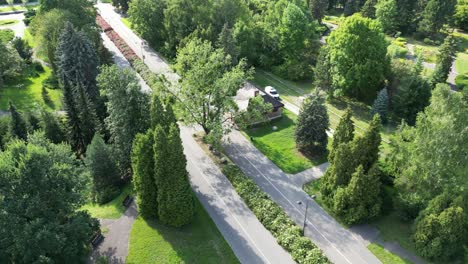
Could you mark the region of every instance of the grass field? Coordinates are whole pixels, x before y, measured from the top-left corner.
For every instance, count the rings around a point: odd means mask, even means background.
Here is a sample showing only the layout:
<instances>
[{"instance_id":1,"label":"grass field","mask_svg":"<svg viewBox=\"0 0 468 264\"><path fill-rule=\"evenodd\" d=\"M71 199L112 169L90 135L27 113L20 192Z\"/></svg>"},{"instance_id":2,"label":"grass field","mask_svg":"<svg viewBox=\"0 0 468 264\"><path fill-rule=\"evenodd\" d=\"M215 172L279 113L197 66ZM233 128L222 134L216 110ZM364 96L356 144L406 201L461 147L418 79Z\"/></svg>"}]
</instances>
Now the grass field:
<instances>
[{"instance_id":1,"label":"grass field","mask_svg":"<svg viewBox=\"0 0 468 264\"><path fill-rule=\"evenodd\" d=\"M1 7L0 9L0 13L6 12L17 11L23 11L27 10L27 8L23 6L8 6L4 7Z\"/></svg>"},{"instance_id":2,"label":"grass field","mask_svg":"<svg viewBox=\"0 0 468 264\"><path fill-rule=\"evenodd\" d=\"M19 21L14 19L8 19L4 20L0 20L0 26L8 26L13 25L19 23Z\"/></svg>"},{"instance_id":3,"label":"grass field","mask_svg":"<svg viewBox=\"0 0 468 264\"><path fill-rule=\"evenodd\" d=\"M467 74L468 76L468 54L466 53L458 53L457 58L455 63L458 74Z\"/></svg>"},{"instance_id":4,"label":"grass field","mask_svg":"<svg viewBox=\"0 0 468 264\"><path fill-rule=\"evenodd\" d=\"M414 263L410 261L402 258L388 251L378 244L372 243L367 247L383 264L412 264Z\"/></svg>"},{"instance_id":5,"label":"grass field","mask_svg":"<svg viewBox=\"0 0 468 264\"><path fill-rule=\"evenodd\" d=\"M0 110L7 110L10 100L15 104L18 109L23 110L31 110L40 107L51 110L57 110L61 109L61 97L62 93L60 89L51 90L47 89L52 102L52 104L46 104L42 97L42 82L51 75L51 70L44 66L44 72L35 77L21 77L13 82L5 83L4 87L0 89Z\"/></svg>"},{"instance_id":6,"label":"grass field","mask_svg":"<svg viewBox=\"0 0 468 264\"><path fill-rule=\"evenodd\" d=\"M131 185L125 186L120 195L110 202L106 204L102 205L90 203L83 206L80 210L87 210L90 214L92 216L96 218L107 219L118 219L122 215L126 208L121 204L127 195L132 193L132 189Z\"/></svg>"},{"instance_id":7,"label":"grass field","mask_svg":"<svg viewBox=\"0 0 468 264\"><path fill-rule=\"evenodd\" d=\"M298 106L302 104L303 97L310 93L313 89L311 81L293 82L283 79L271 73L258 69L254 75L253 83L260 87L264 87L270 85L276 88L279 92L281 97L287 101ZM335 129L345 110L349 105L353 112L353 120L356 127L355 131L357 135L362 135L367 127L372 117L370 113L370 107L358 102L348 100L346 101L336 100L326 104L328 110L330 121L330 128ZM395 131L396 127L394 124L390 124L383 126L382 135L384 142L389 142L390 135Z\"/></svg>"},{"instance_id":8,"label":"grass field","mask_svg":"<svg viewBox=\"0 0 468 264\"><path fill-rule=\"evenodd\" d=\"M404 248L411 252L415 252L414 244L411 240L412 229L411 222L405 222L401 220L395 212L393 212L388 215L381 217L371 224L375 226L379 229L381 237L386 241L393 241L397 242Z\"/></svg>"},{"instance_id":9,"label":"grass field","mask_svg":"<svg viewBox=\"0 0 468 264\"><path fill-rule=\"evenodd\" d=\"M272 121L264 125L251 128L246 130L247 135L254 138L253 144L274 163L285 172L292 174L297 173L326 162L326 155L324 155L310 159L306 157L297 150L294 135L296 126L295 122L297 118L294 114L286 110L283 113L283 117ZM276 131L271 130L274 125L278 128Z\"/></svg>"},{"instance_id":10,"label":"grass field","mask_svg":"<svg viewBox=\"0 0 468 264\"><path fill-rule=\"evenodd\" d=\"M129 253L126 260L127 264L152 263L158 263L162 264L169 263L213 264L222 263L228 264L233 263L239 263L236 257L227 243L200 203L196 199L196 214L192 223L179 229L170 227L163 225L156 221L147 221L140 217L134 223L130 234L129 249Z\"/></svg>"},{"instance_id":11,"label":"grass field","mask_svg":"<svg viewBox=\"0 0 468 264\"><path fill-rule=\"evenodd\" d=\"M13 30L9 29L0 29L0 41L3 43L8 43L10 41L14 38L14 34Z\"/></svg>"}]
</instances>

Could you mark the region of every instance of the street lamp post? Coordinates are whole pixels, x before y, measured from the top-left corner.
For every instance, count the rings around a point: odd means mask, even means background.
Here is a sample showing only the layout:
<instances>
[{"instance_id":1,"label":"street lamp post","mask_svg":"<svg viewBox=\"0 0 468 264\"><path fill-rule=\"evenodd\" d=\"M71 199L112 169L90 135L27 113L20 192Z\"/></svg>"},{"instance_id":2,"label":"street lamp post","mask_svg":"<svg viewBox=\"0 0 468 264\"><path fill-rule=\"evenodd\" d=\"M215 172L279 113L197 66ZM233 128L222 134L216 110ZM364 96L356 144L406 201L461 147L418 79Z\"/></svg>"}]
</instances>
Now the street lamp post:
<instances>
[{"instance_id":1,"label":"street lamp post","mask_svg":"<svg viewBox=\"0 0 468 264\"><path fill-rule=\"evenodd\" d=\"M304 217L302 231L304 235L305 232L305 228L307 220L308 209L309 205L309 199L307 199L306 202L306 207ZM315 199L316 197L316 195L311 195L310 198ZM302 205L303 203L302 201L298 201L297 204Z\"/></svg>"}]
</instances>

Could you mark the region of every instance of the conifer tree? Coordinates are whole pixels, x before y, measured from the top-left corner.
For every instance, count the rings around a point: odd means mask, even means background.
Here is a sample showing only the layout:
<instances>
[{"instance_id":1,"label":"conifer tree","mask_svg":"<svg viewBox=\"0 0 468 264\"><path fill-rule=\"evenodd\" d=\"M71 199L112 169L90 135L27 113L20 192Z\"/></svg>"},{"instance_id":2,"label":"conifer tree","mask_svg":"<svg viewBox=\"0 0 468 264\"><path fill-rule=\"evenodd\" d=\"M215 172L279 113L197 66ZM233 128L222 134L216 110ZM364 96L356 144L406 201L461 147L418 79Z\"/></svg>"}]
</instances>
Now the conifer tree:
<instances>
[{"instance_id":1,"label":"conifer tree","mask_svg":"<svg viewBox=\"0 0 468 264\"><path fill-rule=\"evenodd\" d=\"M382 123L386 123L387 121L388 107L389 100L388 95L387 88L383 88L379 93L376 99L373 104L372 108L371 113L373 116L377 114L379 115L382 121Z\"/></svg>"},{"instance_id":2,"label":"conifer tree","mask_svg":"<svg viewBox=\"0 0 468 264\"><path fill-rule=\"evenodd\" d=\"M334 160L334 154L339 145L343 143L347 143L353 140L354 136L354 123L352 120L352 110L349 108L347 108L344 114L341 118L339 123L334 132L333 137L332 148L329 154L328 160L330 161L330 162Z\"/></svg>"},{"instance_id":3,"label":"conifer tree","mask_svg":"<svg viewBox=\"0 0 468 264\"><path fill-rule=\"evenodd\" d=\"M322 20L325 14L325 12L328 6L328 0L309 0L309 9L312 16L315 19L320 23L318 24L322 24Z\"/></svg>"},{"instance_id":4,"label":"conifer tree","mask_svg":"<svg viewBox=\"0 0 468 264\"><path fill-rule=\"evenodd\" d=\"M363 136L355 139L352 143L354 151L354 157L357 163L363 166L365 173L371 168L373 164L377 162L379 155L379 149L381 141L381 134L380 136L381 126L380 117L377 115L375 115L370 123Z\"/></svg>"},{"instance_id":5,"label":"conifer tree","mask_svg":"<svg viewBox=\"0 0 468 264\"><path fill-rule=\"evenodd\" d=\"M150 110L150 119L151 127L154 128L158 125L162 125L165 127L167 123L166 124L165 116L165 112L163 104L159 96L155 93L152 98Z\"/></svg>"},{"instance_id":6,"label":"conifer tree","mask_svg":"<svg viewBox=\"0 0 468 264\"><path fill-rule=\"evenodd\" d=\"M68 81L64 81L62 85L64 105L65 110L67 115L68 137L71 145L74 151L79 154L83 153L86 147L86 144L84 140L83 133L81 126L81 123L78 110L76 106L73 90L71 86Z\"/></svg>"},{"instance_id":7,"label":"conifer tree","mask_svg":"<svg viewBox=\"0 0 468 264\"><path fill-rule=\"evenodd\" d=\"M375 19L376 11L375 5L377 4L378 0L367 0L361 10L361 14L365 17L371 18Z\"/></svg>"},{"instance_id":8,"label":"conifer tree","mask_svg":"<svg viewBox=\"0 0 468 264\"><path fill-rule=\"evenodd\" d=\"M430 35L437 33L442 27L445 24L453 17L457 0L428 0L427 4L424 6L424 10L422 13L422 18L419 23L419 27L418 30L423 33Z\"/></svg>"},{"instance_id":9,"label":"conifer tree","mask_svg":"<svg viewBox=\"0 0 468 264\"><path fill-rule=\"evenodd\" d=\"M117 165L113 157L110 146L106 145L104 141L100 135L96 134L87 149L85 162L90 172L93 179L93 183L94 197L98 203L103 204L113 199L119 192L118 184L120 179Z\"/></svg>"},{"instance_id":10,"label":"conifer tree","mask_svg":"<svg viewBox=\"0 0 468 264\"><path fill-rule=\"evenodd\" d=\"M238 45L237 40L233 34L233 30L229 28L228 24L224 24L223 28L218 37L218 39L216 43L216 47L218 48L222 48L223 50L226 54L231 56L232 64L233 65L237 65L239 56L240 54L240 49Z\"/></svg>"},{"instance_id":11,"label":"conifer tree","mask_svg":"<svg viewBox=\"0 0 468 264\"><path fill-rule=\"evenodd\" d=\"M443 44L440 47L438 51L436 63L436 67L432 77L431 81L434 87L438 83L445 83L448 77L451 70L455 55L455 47L453 37L450 35L445 39Z\"/></svg>"},{"instance_id":12,"label":"conifer tree","mask_svg":"<svg viewBox=\"0 0 468 264\"><path fill-rule=\"evenodd\" d=\"M338 189L334 197L333 211L346 223L350 225L364 222L365 221L377 217L380 213L382 204L382 200L380 196L381 189L381 184L376 166L373 167L370 171L366 173L362 165L359 165L356 170L352 175L351 179L348 186L338 188Z\"/></svg>"},{"instance_id":13,"label":"conifer tree","mask_svg":"<svg viewBox=\"0 0 468 264\"><path fill-rule=\"evenodd\" d=\"M53 113L43 110L41 113L41 126L44 132L45 137L51 141L53 143L57 144L61 143L66 142L66 140L64 132L58 119L57 118Z\"/></svg>"},{"instance_id":14,"label":"conifer tree","mask_svg":"<svg viewBox=\"0 0 468 264\"><path fill-rule=\"evenodd\" d=\"M27 140L28 135L27 124L23 117L17 110L14 104L10 101L9 104L9 110L11 114L10 125L10 132L11 136L18 138L18 139Z\"/></svg>"},{"instance_id":15,"label":"conifer tree","mask_svg":"<svg viewBox=\"0 0 468 264\"><path fill-rule=\"evenodd\" d=\"M302 150L312 154L319 154L326 151L328 141L327 130L329 126L329 119L327 109L324 103L324 98L317 92L310 96L305 100L298 117L296 130L295 131L295 136L296 144L300 150Z\"/></svg>"},{"instance_id":16,"label":"conifer tree","mask_svg":"<svg viewBox=\"0 0 468 264\"><path fill-rule=\"evenodd\" d=\"M132 155L133 181L134 187L138 197L137 201L140 214L145 218L156 219L158 214L157 193L157 187L155 181L155 167L153 146L154 144L154 135L153 130L149 129L145 134L137 134L133 144Z\"/></svg>"}]
</instances>

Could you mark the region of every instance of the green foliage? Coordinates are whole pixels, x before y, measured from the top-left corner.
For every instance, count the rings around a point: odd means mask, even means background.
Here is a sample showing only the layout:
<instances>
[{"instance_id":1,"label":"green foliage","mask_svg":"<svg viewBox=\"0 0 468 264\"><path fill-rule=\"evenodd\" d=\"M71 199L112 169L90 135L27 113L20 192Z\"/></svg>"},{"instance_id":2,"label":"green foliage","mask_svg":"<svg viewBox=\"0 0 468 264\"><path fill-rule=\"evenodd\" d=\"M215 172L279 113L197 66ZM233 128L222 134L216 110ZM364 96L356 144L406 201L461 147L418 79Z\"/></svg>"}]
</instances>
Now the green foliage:
<instances>
[{"instance_id":1,"label":"green foliage","mask_svg":"<svg viewBox=\"0 0 468 264\"><path fill-rule=\"evenodd\" d=\"M219 35L216 43L216 47L219 48L223 49L224 52L231 57L232 63L232 65L236 65L239 61L240 50L236 37L233 33L233 30L228 27L228 24L225 24L222 30Z\"/></svg>"},{"instance_id":2,"label":"green foliage","mask_svg":"<svg viewBox=\"0 0 468 264\"><path fill-rule=\"evenodd\" d=\"M351 108L347 108L345 112L339 121L339 122L333 134L332 148L329 154L328 159L330 161L334 160L334 156L335 150L337 150L339 145L344 143L348 143L352 141L354 137L354 123L352 120L352 112Z\"/></svg>"},{"instance_id":3,"label":"green foliage","mask_svg":"<svg viewBox=\"0 0 468 264\"><path fill-rule=\"evenodd\" d=\"M438 83L445 83L451 70L452 65L455 58L455 45L453 37L449 35L444 42L440 47L438 51L436 62L436 67L432 77L431 81L434 86Z\"/></svg>"},{"instance_id":4,"label":"green foliage","mask_svg":"<svg viewBox=\"0 0 468 264\"><path fill-rule=\"evenodd\" d=\"M246 203L248 207L252 210L260 221L276 238L278 242L283 248L289 252L296 262L300 263L330 263L325 255L321 252L319 248L301 234L300 228L286 215L282 209L269 198L267 194L260 190L258 186L237 167L233 164L229 164L221 168L223 172L230 181L238 193Z\"/></svg>"},{"instance_id":5,"label":"green foliage","mask_svg":"<svg viewBox=\"0 0 468 264\"><path fill-rule=\"evenodd\" d=\"M455 19L455 25L461 29L466 31L467 29L468 31L468 1L466 0L458 0L454 17Z\"/></svg>"},{"instance_id":6,"label":"green foliage","mask_svg":"<svg viewBox=\"0 0 468 264\"><path fill-rule=\"evenodd\" d=\"M328 70L331 77L331 88L335 94L341 95L345 95L365 101L370 101L375 98L377 91L382 85L389 67L389 61L387 55L386 57L388 44L378 22L362 17L359 15L355 15L347 18L341 26L331 34L327 41L328 45Z\"/></svg>"},{"instance_id":7,"label":"green foliage","mask_svg":"<svg viewBox=\"0 0 468 264\"><path fill-rule=\"evenodd\" d=\"M328 7L328 0L309 0L309 9L312 16L315 19L321 24L322 22L322 20L325 14L325 12Z\"/></svg>"},{"instance_id":8,"label":"green foliage","mask_svg":"<svg viewBox=\"0 0 468 264\"><path fill-rule=\"evenodd\" d=\"M188 42L186 46L178 50L177 62L175 68L182 78L180 85L180 92L176 95L179 102L182 102L180 106L184 120L188 124L198 124L203 128L207 136L211 136L213 141L218 141L225 131L224 125L228 124L225 118L225 113L233 113L237 112L237 106L232 97L241 86L250 73L245 71L246 65L245 60L241 60L238 65L231 67L231 58L226 56L222 49L214 49L208 41L203 41L199 39L194 39Z\"/></svg>"},{"instance_id":9,"label":"green foliage","mask_svg":"<svg viewBox=\"0 0 468 264\"><path fill-rule=\"evenodd\" d=\"M32 53L33 53L31 48L27 42L21 38L17 37L15 37L12 41L12 45L16 50L21 58L26 61L29 62L31 61Z\"/></svg>"},{"instance_id":10,"label":"green foliage","mask_svg":"<svg viewBox=\"0 0 468 264\"><path fill-rule=\"evenodd\" d=\"M392 58L398 58L405 59L408 53L409 52L407 48L399 46L399 45L392 44L388 46L388 55Z\"/></svg>"},{"instance_id":11,"label":"green foliage","mask_svg":"<svg viewBox=\"0 0 468 264\"><path fill-rule=\"evenodd\" d=\"M422 17L418 25L418 31L424 34L429 35L433 35L441 29L443 25L450 21L453 17L457 0L428 0L421 15Z\"/></svg>"},{"instance_id":12,"label":"green foliage","mask_svg":"<svg viewBox=\"0 0 468 264\"><path fill-rule=\"evenodd\" d=\"M4 87L3 86L5 81L9 81L13 80L19 76L22 70L22 66L21 59L17 51L9 45L4 44L0 40L0 57L2 58L0 61L0 88Z\"/></svg>"},{"instance_id":13,"label":"green foliage","mask_svg":"<svg viewBox=\"0 0 468 264\"><path fill-rule=\"evenodd\" d=\"M457 76L455 80L455 83L458 89L461 90L468 92L468 74L461 74Z\"/></svg>"},{"instance_id":14,"label":"green foliage","mask_svg":"<svg viewBox=\"0 0 468 264\"><path fill-rule=\"evenodd\" d=\"M361 10L361 14L365 17L372 18L376 18L376 5L378 2L378 0L366 0L366 1Z\"/></svg>"},{"instance_id":15,"label":"green foliage","mask_svg":"<svg viewBox=\"0 0 468 264\"><path fill-rule=\"evenodd\" d=\"M158 49L164 48L164 38L165 34L164 19L164 11L166 7L166 1L162 0L134 0L130 1L128 13L130 17L131 24L140 35L155 47Z\"/></svg>"},{"instance_id":16,"label":"green foliage","mask_svg":"<svg viewBox=\"0 0 468 264\"><path fill-rule=\"evenodd\" d=\"M85 162L87 167L88 168L93 179L93 194L96 201L100 204L106 203L116 197L119 192L119 188L118 186L120 181L119 172L110 146L106 145L101 136L96 134L87 149Z\"/></svg>"},{"instance_id":17,"label":"green foliage","mask_svg":"<svg viewBox=\"0 0 468 264\"><path fill-rule=\"evenodd\" d=\"M126 69L121 70L116 66L104 66L100 68L100 73L97 78L97 81L101 96L107 98L106 106L108 115L105 120L106 127L110 134L110 141L114 146L117 157L119 168L123 174L130 168L130 158L133 141L136 134L145 132L149 127L149 110L150 100L149 95L142 92L138 79L133 71Z\"/></svg>"},{"instance_id":18,"label":"green foliage","mask_svg":"<svg viewBox=\"0 0 468 264\"><path fill-rule=\"evenodd\" d=\"M4 44L6 44L12 40L14 39L14 34L13 30L9 29L1 29L0 32L0 42Z\"/></svg>"},{"instance_id":19,"label":"green foliage","mask_svg":"<svg viewBox=\"0 0 468 264\"><path fill-rule=\"evenodd\" d=\"M445 193L436 197L430 201L427 208L421 212L419 216L416 220L416 227L414 235L414 240L417 251L424 257L431 259L448 260L453 257L459 255L463 252L463 247L466 231L466 212L464 211L462 198L453 199L451 195Z\"/></svg>"},{"instance_id":20,"label":"green foliage","mask_svg":"<svg viewBox=\"0 0 468 264\"><path fill-rule=\"evenodd\" d=\"M0 258L4 260L14 260L18 263L31 263L39 260L49 263L81 263L89 254L89 239L99 228L99 222L91 217L85 212L77 211L84 201L82 193L85 189L88 179L84 176L82 168L67 145L55 145L46 140L43 135L37 133L30 136L28 145L22 141L14 141L8 145L5 152L0 152L0 194L2 192L0 222L1 226L0 235L3 239L0 245Z\"/></svg>"},{"instance_id":21,"label":"green foliage","mask_svg":"<svg viewBox=\"0 0 468 264\"><path fill-rule=\"evenodd\" d=\"M133 144L132 155L133 181L134 187L138 197L137 202L140 214L145 218L156 218L158 209L157 204L157 188L154 176L154 154L153 150L154 140L154 135L152 130L148 130L145 134L137 134Z\"/></svg>"},{"instance_id":22,"label":"green foliage","mask_svg":"<svg viewBox=\"0 0 468 264\"><path fill-rule=\"evenodd\" d=\"M388 95L387 88L383 88L379 93L372 106L371 113L372 116L376 115L376 114L380 116L380 120L381 119L383 124L387 123L388 110L389 106L389 99Z\"/></svg>"},{"instance_id":23,"label":"green foliage","mask_svg":"<svg viewBox=\"0 0 468 264\"><path fill-rule=\"evenodd\" d=\"M295 139L298 149L314 155L320 154L326 152L328 141L327 131L329 126L329 118L324 98L316 90L316 93L311 95L305 100L298 117L295 133Z\"/></svg>"},{"instance_id":24,"label":"green foliage","mask_svg":"<svg viewBox=\"0 0 468 264\"><path fill-rule=\"evenodd\" d=\"M404 126L392 141L389 163L395 173L395 185L398 190L399 209L405 216L414 218L434 196L448 189L454 195L462 193L466 185L465 179L468 161L464 151L468 148L468 135L464 133L468 119L467 103L462 94L451 92L448 85L438 84L433 93L430 105L422 112L418 116L415 127Z\"/></svg>"},{"instance_id":25,"label":"green foliage","mask_svg":"<svg viewBox=\"0 0 468 264\"><path fill-rule=\"evenodd\" d=\"M370 219L377 217L380 213L382 204L382 200L380 196L381 190L381 185L378 172L376 166L370 169L368 173L365 173L362 165L359 165L356 170L352 175L349 184L345 187L340 187L338 188L334 197L333 210L345 223L350 225L364 222Z\"/></svg>"},{"instance_id":26,"label":"green foliage","mask_svg":"<svg viewBox=\"0 0 468 264\"><path fill-rule=\"evenodd\" d=\"M414 125L416 121L416 117L419 112L423 111L425 107L429 105L429 101L431 96L431 86L428 81L421 76L417 65L409 62L405 62L398 60L392 60L392 76L390 79L390 89L394 91L392 99L392 110L393 114L400 119L404 119L409 125Z\"/></svg>"},{"instance_id":27,"label":"green foliage","mask_svg":"<svg viewBox=\"0 0 468 264\"><path fill-rule=\"evenodd\" d=\"M264 123L268 122L269 118L268 114L273 110L272 104L265 101L262 96L255 96L251 98L250 97L247 108L245 111L239 113L235 120L236 124L243 129L255 124Z\"/></svg>"},{"instance_id":28,"label":"green foliage","mask_svg":"<svg viewBox=\"0 0 468 264\"><path fill-rule=\"evenodd\" d=\"M50 112L43 110L41 113L41 128L42 128L44 132L44 136L53 143L56 144L66 142L66 137L64 129L60 121L56 115Z\"/></svg>"},{"instance_id":29,"label":"green foliage","mask_svg":"<svg viewBox=\"0 0 468 264\"><path fill-rule=\"evenodd\" d=\"M17 110L14 104L10 101L9 104L9 110L11 114L10 125L9 124L10 134L11 136L19 139L26 140L27 140L28 136L27 124L23 116Z\"/></svg>"},{"instance_id":30,"label":"green foliage","mask_svg":"<svg viewBox=\"0 0 468 264\"><path fill-rule=\"evenodd\" d=\"M396 0L379 0L377 4L375 6L376 12L375 10L376 17L381 24L383 29L386 33L394 33L397 29L398 25L399 17L398 9Z\"/></svg>"}]
</instances>

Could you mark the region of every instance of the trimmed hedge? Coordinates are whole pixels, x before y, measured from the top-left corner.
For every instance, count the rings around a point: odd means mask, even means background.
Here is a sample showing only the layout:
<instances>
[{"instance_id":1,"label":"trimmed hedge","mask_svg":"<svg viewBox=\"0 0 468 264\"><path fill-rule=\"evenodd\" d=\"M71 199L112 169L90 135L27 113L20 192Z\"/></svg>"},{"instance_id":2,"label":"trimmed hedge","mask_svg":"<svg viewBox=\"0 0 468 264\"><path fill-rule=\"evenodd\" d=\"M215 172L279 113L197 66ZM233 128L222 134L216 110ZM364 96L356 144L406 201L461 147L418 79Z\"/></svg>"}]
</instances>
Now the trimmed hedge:
<instances>
[{"instance_id":1,"label":"trimmed hedge","mask_svg":"<svg viewBox=\"0 0 468 264\"><path fill-rule=\"evenodd\" d=\"M291 254L294 260L299 263L315 264L330 263L330 262L320 249L307 238L303 236L301 229L294 223L278 205L271 200L265 192L264 192L234 164L230 163L222 167L222 171L230 181L238 193L261 222L275 237L280 245Z\"/></svg>"}]
</instances>

